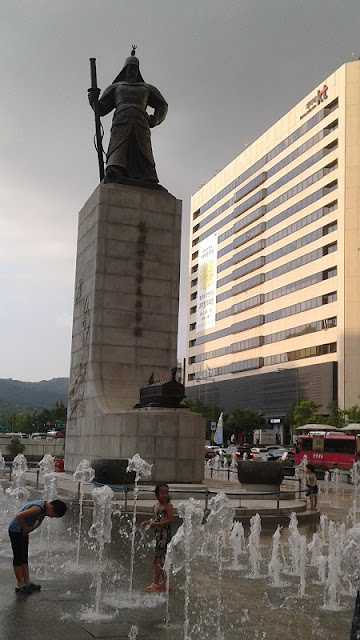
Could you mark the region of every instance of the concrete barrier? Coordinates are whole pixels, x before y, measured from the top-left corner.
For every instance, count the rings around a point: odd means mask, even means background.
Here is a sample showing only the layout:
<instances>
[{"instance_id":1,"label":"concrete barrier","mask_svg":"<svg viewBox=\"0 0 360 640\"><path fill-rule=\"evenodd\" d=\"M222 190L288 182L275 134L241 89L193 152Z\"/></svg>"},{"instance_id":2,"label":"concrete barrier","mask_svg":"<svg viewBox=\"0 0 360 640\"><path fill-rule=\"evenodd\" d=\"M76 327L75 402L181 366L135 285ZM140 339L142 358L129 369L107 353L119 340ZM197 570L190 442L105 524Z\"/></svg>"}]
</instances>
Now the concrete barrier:
<instances>
[{"instance_id":1,"label":"concrete barrier","mask_svg":"<svg viewBox=\"0 0 360 640\"><path fill-rule=\"evenodd\" d=\"M44 455L48 453L54 456L60 456L64 455L64 445L65 441L64 439L34 440L22 438L19 441L25 446L24 455L29 461L34 460L41 460ZM2 454L6 460L12 460L14 456L10 452L9 447L12 438L1 437L0 442L0 449Z\"/></svg>"}]
</instances>

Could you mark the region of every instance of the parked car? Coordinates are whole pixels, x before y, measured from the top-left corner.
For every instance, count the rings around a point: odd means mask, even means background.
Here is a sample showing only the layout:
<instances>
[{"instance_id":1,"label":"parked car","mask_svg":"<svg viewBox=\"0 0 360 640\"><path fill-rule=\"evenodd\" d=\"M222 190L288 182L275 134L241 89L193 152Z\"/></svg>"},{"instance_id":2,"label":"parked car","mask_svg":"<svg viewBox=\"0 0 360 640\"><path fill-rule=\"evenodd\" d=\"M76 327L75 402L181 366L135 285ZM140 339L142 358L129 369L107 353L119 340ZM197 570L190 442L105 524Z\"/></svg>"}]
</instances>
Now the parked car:
<instances>
[{"instance_id":1,"label":"parked car","mask_svg":"<svg viewBox=\"0 0 360 640\"><path fill-rule=\"evenodd\" d=\"M56 431L58 432L54 435L54 439L65 439L66 435L66 431L64 430L59 430L61 431Z\"/></svg>"},{"instance_id":2,"label":"parked car","mask_svg":"<svg viewBox=\"0 0 360 640\"><path fill-rule=\"evenodd\" d=\"M277 444L273 444L269 445L264 445L264 448L268 451L274 450L278 450L278 449L282 448L281 445Z\"/></svg>"},{"instance_id":3,"label":"parked car","mask_svg":"<svg viewBox=\"0 0 360 640\"><path fill-rule=\"evenodd\" d=\"M42 439L46 439L46 433L33 433L31 437L31 438L35 440Z\"/></svg>"},{"instance_id":4,"label":"parked car","mask_svg":"<svg viewBox=\"0 0 360 640\"><path fill-rule=\"evenodd\" d=\"M46 434L46 438L48 439L52 439L65 438L65 431L61 431L53 430L52 431L48 431Z\"/></svg>"},{"instance_id":5,"label":"parked car","mask_svg":"<svg viewBox=\"0 0 360 640\"><path fill-rule=\"evenodd\" d=\"M205 445L205 459L210 459L221 452L221 447L217 445Z\"/></svg>"},{"instance_id":6,"label":"parked car","mask_svg":"<svg viewBox=\"0 0 360 640\"><path fill-rule=\"evenodd\" d=\"M272 449L263 454L263 459L270 461L279 460L283 460L283 461L287 460L289 455L289 451L287 449L281 448L280 447L277 449Z\"/></svg>"},{"instance_id":7,"label":"parked car","mask_svg":"<svg viewBox=\"0 0 360 640\"><path fill-rule=\"evenodd\" d=\"M238 445L236 450L236 454L239 458L244 459L254 459L254 455L251 449L250 445Z\"/></svg>"},{"instance_id":8,"label":"parked car","mask_svg":"<svg viewBox=\"0 0 360 640\"><path fill-rule=\"evenodd\" d=\"M228 455L229 454L234 454L232 453L237 452L238 446L233 444L225 448L224 453Z\"/></svg>"},{"instance_id":9,"label":"parked car","mask_svg":"<svg viewBox=\"0 0 360 640\"><path fill-rule=\"evenodd\" d=\"M252 447L251 450L254 459L263 459L263 455L265 452L266 454L268 450L266 448L260 447Z\"/></svg>"}]
</instances>

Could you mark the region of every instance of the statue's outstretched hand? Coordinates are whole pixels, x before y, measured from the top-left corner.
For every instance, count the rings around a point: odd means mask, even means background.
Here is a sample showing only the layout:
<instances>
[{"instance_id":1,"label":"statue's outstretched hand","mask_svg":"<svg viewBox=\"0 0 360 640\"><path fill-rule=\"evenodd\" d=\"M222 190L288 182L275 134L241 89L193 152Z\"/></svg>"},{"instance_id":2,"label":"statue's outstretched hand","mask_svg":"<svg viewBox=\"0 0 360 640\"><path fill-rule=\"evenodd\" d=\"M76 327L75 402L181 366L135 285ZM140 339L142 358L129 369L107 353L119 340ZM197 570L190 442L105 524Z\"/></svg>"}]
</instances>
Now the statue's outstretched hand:
<instances>
[{"instance_id":1,"label":"statue's outstretched hand","mask_svg":"<svg viewBox=\"0 0 360 640\"><path fill-rule=\"evenodd\" d=\"M94 102L99 98L100 93L100 89L96 88L89 88L88 91L88 99L91 106L93 106Z\"/></svg>"},{"instance_id":2,"label":"statue's outstretched hand","mask_svg":"<svg viewBox=\"0 0 360 640\"><path fill-rule=\"evenodd\" d=\"M157 124L157 117L156 119L155 115L148 115L148 119L150 128L152 128L156 126Z\"/></svg>"}]
</instances>

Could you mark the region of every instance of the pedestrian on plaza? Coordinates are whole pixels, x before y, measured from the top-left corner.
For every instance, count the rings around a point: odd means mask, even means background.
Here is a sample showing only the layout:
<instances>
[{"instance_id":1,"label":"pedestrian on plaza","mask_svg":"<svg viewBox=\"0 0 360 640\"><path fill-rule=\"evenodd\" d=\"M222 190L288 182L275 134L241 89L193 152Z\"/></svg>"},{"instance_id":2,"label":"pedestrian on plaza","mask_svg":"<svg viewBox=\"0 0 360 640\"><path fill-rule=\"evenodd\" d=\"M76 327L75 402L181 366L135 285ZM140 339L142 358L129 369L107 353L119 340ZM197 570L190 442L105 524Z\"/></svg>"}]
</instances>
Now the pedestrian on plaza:
<instances>
[{"instance_id":1,"label":"pedestrian on plaza","mask_svg":"<svg viewBox=\"0 0 360 640\"><path fill-rule=\"evenodd\" d=\"M68 508L62 500L54 500L50 502L43 500L35 500L25 504L19 511L11 521L8 529L13 552L13 566L15 575L17 582L16 593L28 595L35 591L40 591L41 586L31 582L29 577L28 558L28 548L29 534L40 526L45 517L62 517Z\"/></svg>"},{"instance_id":2,"label":"pedestrian on plaza","mask_svg":"<svg viewBox=\"0 0 360 640\"><path fill-rule=\"evenodd\" d=\"M317 478L315 472L315 467L311 464L306 464L306 488L307 486L306 496L310 496L310 507L312 511L316 510L317 506L318 487L317 482Z\"/></svg>"},{"instance_id":3,"label":"pedestrian on plaza","mask_svg":"<svg viewBox=\"0 0 360 640\"><path fill-rule=\"evenodd\" d=\"M151 520L147 520L141 523L141 528L150 528L154 529L155 537L154 566L154 578L153 583L146 588L146 592L157 592L166 591L167 584L167 577L164 568L165 559L168 545L171 539L171 526L173 519L173 509L169 495L169 487L166 483L162 483L155 486L155 494L158 501L154 506L154 518Z\"/></svg>"}]
</instances>

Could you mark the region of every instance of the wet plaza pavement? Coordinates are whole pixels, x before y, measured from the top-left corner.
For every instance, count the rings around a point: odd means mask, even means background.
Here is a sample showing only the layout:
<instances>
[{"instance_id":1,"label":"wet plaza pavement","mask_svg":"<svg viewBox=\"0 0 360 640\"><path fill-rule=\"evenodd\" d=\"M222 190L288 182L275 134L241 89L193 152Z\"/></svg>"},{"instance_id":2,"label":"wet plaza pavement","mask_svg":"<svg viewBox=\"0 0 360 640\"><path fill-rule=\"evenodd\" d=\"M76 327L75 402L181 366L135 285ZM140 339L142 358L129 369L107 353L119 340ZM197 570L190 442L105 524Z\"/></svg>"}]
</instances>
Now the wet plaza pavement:
<instances>
[{"instance_id":1,"label":"wet plaza pavement","mask_svg":"<svg viewBox=\"0 0 360 640\"><path fill-rule=\"evenodd\" d=\"M42 526L30 536L30 570L33 581L42 585L42 591L28 596L15 595L11 550L7 532L7 524L15 509L14 498L1 497L0 522L1 526L0 543L0 639L7 640L23 637L32 640L90 640L95 637L113 640L120 638L143 638L163 640L198 639L232 640L237 638L277 640L309 638L320 640L348 640L355 593L350 591L345 580L341 584L337 610L324 609L325 585L320 583L318 568L311 566L311 553L307 554L306 585L302 596L299 576L284 572L279 587L272 586L268 571L272 550L274 527L261 531L259 552L261 556L259 577L250 577L249 552L244 548L235 567L230 548L224 547L219 566L216 540L211 541L190 564L187 636L184 631L184 611L186 592L186 581L183 568L171 578L168 612L166 598L163 594L145 594L144 589L152 580L152 536L137 529L135 543L134 579L132 597L129 592L131 516L119 513L112 514L112 542L105 545L101 574L102 580L100 606L96 612L96 585L100 570L97 544L87 534L92 522L92 510L90 501L85 501L79 561L77 566L78 504L76 500L68 500L69 511L62 520L45 520ZM322 512L328 512L329 517L340 524L346 517L351 504L352 494L347 487L344 495L323 497ZM299 524L299 532L309 544L316 529L316 524ZM284 560L290 566L288 546L288 530L284 527L281 532ZM245 543L249 542L249 531L245 526ZM182 522L178 518L174 529ZM34 492L31 497L42 497Z\"/></svg>"}]
</instances>

